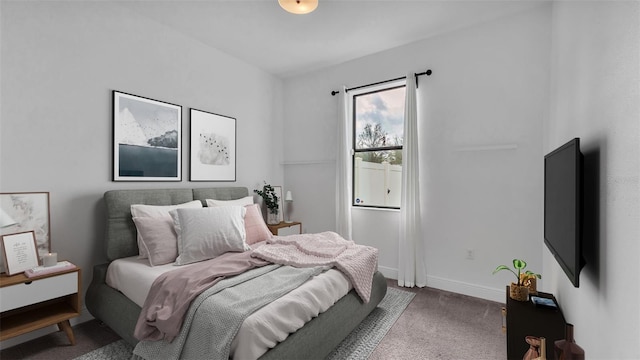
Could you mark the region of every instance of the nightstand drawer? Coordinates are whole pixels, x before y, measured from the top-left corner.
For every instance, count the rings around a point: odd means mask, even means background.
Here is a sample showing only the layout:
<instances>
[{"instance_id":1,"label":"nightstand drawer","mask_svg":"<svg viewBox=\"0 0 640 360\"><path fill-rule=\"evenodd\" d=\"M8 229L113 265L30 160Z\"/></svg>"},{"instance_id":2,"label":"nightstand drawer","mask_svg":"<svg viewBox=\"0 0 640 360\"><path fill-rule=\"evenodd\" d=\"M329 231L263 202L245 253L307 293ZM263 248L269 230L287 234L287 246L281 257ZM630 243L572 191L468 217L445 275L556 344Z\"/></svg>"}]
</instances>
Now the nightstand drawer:
<instances>
[{"instance_id":1,"label":"nightstand drawer","mask_svg":"<svg viewBox=\"0 0 640 360\"><path fill-rule=\"evenodd\" d=\"M300 234L301 232L301 226L300 224L296 224L291 226L279 228L277 232L278 232L277 235L282 236L284 236L296 234Z\"/></svg>"},{"instance_id":2,"label":"nightstand drawer","mask_svg":"<svg viewBox=\"0 0 640 360\"><path fill-rule=\"evenodd\" d=\"M74 272L35 280L29 283L22 283L0 288L0 311L3 312L67 295L73 294L78 292L78 271Z\"/></svg>"}]
</instances>

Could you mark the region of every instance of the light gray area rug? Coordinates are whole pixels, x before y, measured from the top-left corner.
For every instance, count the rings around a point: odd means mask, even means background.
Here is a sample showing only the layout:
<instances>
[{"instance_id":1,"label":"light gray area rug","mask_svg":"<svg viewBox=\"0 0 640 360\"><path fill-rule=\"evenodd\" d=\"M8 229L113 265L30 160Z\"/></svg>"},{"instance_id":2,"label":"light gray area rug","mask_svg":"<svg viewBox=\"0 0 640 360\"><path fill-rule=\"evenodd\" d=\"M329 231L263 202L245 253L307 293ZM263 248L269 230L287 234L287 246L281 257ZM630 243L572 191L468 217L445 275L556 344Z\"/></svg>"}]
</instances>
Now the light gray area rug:
<instances>
[{"instance_id":1,"label":"light gray area rug","mask_svg":"<svg viewBox=\"0 0 640 360\"><path fill-rule=\"evenodd\" d=\"M117 341L90 352L86 354L76 358L75 360L128 360L132 357L133 347L126 342L127 341L121 339Z\"/></svg>"},{"instance_id":2,"label":"light gray area rug","mask_svg":"<svg viewBox=\"0 0 640 360\"><path fill-rule=\"evenodd\" d=\"M367 359L415 296L413 293L389 287L386 296L365 320L329 355L328 359L336 360L341 359ZM90 352L73 360L129 360L134 348L123 340L120 340Z\"/></svg>"},{"instance_id":3,"label":"light gray area rug","mask_svg":"<svg viewBox=\"0 0 640 360\"><path fill-rule=\"evenodd\" d=\"M327 358L336 360L341 359L367 359L415 296L413 293L393 288L388 288L387 293L383 299L379 304L359 326L351 332L347 338L341 342Z\"/></svg>"}]
</instances>

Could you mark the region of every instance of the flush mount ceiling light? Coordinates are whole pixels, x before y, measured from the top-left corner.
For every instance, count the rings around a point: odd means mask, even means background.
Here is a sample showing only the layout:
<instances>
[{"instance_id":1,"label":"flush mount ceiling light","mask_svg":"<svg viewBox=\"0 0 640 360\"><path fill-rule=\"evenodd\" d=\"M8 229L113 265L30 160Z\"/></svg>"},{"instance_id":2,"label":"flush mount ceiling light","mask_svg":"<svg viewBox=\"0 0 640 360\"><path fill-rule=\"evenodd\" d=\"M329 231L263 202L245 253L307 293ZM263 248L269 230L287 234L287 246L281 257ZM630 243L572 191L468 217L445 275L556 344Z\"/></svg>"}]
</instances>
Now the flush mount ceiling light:
<instances>
[{"instance_id":1,"label":"flush mount ceiling light","mask_svg":"<svg viewBox=\"0 0 640 360\"><path fill-rule=\"evenodd\" d=\"M309 13L313 11L317 8L318 4L318 0L278 0L279 4L282 8L288 12L295 14L305 14Z\"/></svg>"}]
</instances>

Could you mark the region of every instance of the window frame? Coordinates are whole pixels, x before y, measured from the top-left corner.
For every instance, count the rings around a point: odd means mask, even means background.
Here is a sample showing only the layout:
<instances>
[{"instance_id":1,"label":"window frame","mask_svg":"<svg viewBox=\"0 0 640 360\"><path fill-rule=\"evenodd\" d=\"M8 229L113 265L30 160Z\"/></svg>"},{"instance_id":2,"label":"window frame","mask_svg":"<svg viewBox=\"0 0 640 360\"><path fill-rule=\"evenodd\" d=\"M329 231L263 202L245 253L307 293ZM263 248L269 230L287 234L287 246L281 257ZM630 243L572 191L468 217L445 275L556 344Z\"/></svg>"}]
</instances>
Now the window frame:
<instances>
[{"instance_id":1,"label":"window frame","mask_svg":"<svg viewBox=\"0 0 640 360\"><path fill-rule=\"evenodd\" d=\"M350 95L351 103L350 109L351 115L351 171L352 175L351 194L351 206L354 208L371 209L392 210L400 210L400 206L369 205L367 204L356 204L356 180L355 171L356 161L355 161L357 153L368 153L378 151L388 151L403 150L404 140L403 145L399 145L380 147L361 149L357 149L356 118L356 103L357 97L396 89L406 87L406 79L400 79L387 82L360 89ZM405 120L403 114L403 125Z\"/></svg>"}]
</instances>

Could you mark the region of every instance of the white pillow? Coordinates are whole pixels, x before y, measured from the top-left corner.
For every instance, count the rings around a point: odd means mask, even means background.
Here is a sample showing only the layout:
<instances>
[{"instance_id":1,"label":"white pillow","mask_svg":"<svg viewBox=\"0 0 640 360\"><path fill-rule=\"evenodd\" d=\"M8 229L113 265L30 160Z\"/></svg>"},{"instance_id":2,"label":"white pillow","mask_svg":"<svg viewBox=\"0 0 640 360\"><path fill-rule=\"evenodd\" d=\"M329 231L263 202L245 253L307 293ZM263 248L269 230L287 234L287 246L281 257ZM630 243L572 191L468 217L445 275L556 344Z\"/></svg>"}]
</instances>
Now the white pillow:
<instances>
[{"instance_id":1,"label":"white pillow","mask_svg":"<svg viewBox=\"0 0 640 360\"><path fill-rule=\"evenodd\" d=\"M250 205L254 203L253 198L253 196L248 196L243 198L234 200L224 200L206 199L206 203L207 207L226 206L241 206Z\"/></svg>"},{"instance_id":2,"label":"white pillow","mask_svg":"<svg viewBox=\"0 0 640 360\"><path fill-rule=\"evenodd\" d=\"M131 212L133 217L156 217L167 216L169 215L169 211L180 208L203 208L201 200L195 200L177 205L151 205L137 204L131 205Z\"/></svg>"},{"instance_id":3,"label":"white pillow","mask_svg":"<svg viewBox=\"0 0 640 360\"><path fill-rule=\"evenodd\" d=\"M194 200L186 203L175 205L153 205L135 204L131 205L132 218L149 217L164 217L169 216L169 211L179 208L202 208L202 202L198 200ZM148 253L144 245L140 236L140 232L138 230L137 241L139 252L138 259L143 259L148 258Z\"/></svg>"},{"instance_id":4,"label":"white pillow","mask_svg":"<svg viewBox=\"0 0 640 360\"><path fill-rule=\"evenodd\" d=\"M246 211L245 207L233 206L196 209L183 208L170 211L178 241L178 255L175 265L182 265L214 258L226 252L242 252L252 249L245 243L246 236L244 222L244 218Z\"/></svg>"}]
</instances>

